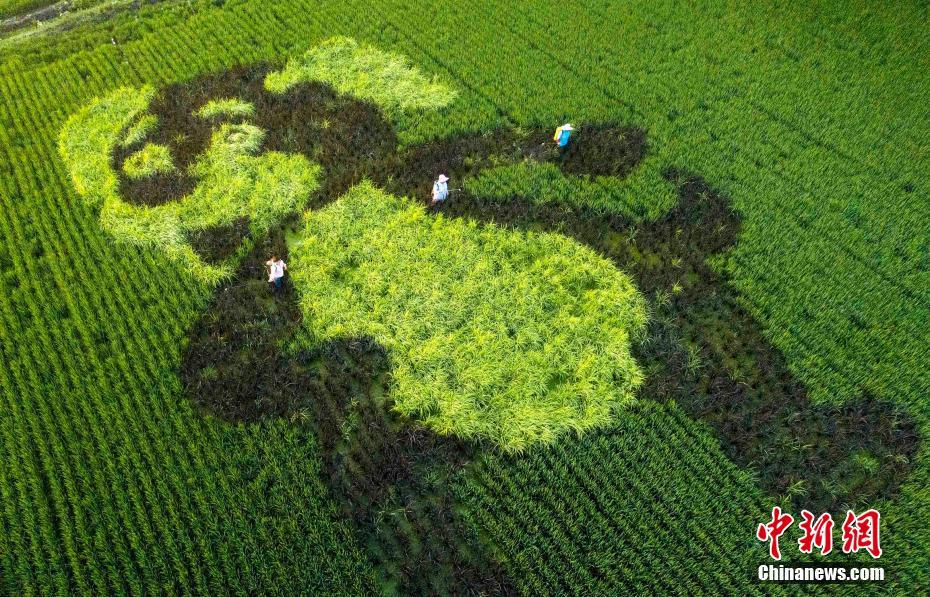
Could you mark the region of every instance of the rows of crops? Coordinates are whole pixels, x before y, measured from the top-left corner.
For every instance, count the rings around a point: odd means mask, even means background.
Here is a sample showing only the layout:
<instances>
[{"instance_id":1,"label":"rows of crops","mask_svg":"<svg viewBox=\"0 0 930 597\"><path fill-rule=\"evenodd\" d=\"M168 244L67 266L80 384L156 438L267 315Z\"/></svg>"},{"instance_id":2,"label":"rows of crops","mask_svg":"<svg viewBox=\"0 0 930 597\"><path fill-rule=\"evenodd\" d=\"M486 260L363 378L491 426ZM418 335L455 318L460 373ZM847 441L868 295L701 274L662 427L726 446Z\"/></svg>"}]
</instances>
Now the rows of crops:
<instances>
[{"instance_id":1,"label":"rows of crops","mask_svg":"<svg viewBox=\"0 0 930 597\"><path fill-rule=\"evenodd\" d=\"M482 460L473 476L459 485L467 518L494 533L496 548L523 584L520 588L528 594L571 592L575 590L595 594L616 591L619 586L636 593L685 591L703 593L723 590L735 593L752 592L750 571L756 558L751 540L742 529L761 516L762 501L745 474L717 458L715 445L677 409L650 404L625 415L614 429L589 435L580 441L536 452L530 458L504 461L497 456ZM679 578L682 561L695 569L692 573ZM676 517L676 524L658 524L658 519ZM687 461L687 467L669 467L669 463Z\"/></svg>"},{"instance_id":2,"label":"rows of crops","mask_svg":"<svg viewBox=\"0 0 930 597\"><path fill-rule=\"evenodd\" d=\"M249 592L274 587L364 592L370 585L369 565L348 524L339 518L317 473L320 457L313 436L285 422L239 427L203 417L184 400L176 375L181 345L210 291L158 253L116 246L102 233L96 211L79 200L58 154L57 137L68 115L119 85L165 84L241 63L278 60L336 32L401 51L427 72L441 76L461 92L447 111L400 122L399 138L408 142L504 123L526 125L571 120L634 123L648 129L651 152L637 174L642 191L668 200L661 169L672 164L700 173L731 197L744 215L743 236L726 264L746 306L761 321L816 400L842 402L868 392L907 408L925 438L930 425L930 353L927 349L930 264L928 193L929 121L920 119L930 46L919 7L805 7L776 3L752 9L708 3L617 6L608 2L488 2L424 4L378 1L196 4L191 13L146 11L140 23L121 21L80 32L0 66L0 332L2 408L0 427L0 589L69 592ZM528 592L568 584L592 587L746 589L744 568L765 556L750 534L766 503L747 475L729 463L708 431L672 409L656 408L626 415L617 431L514 459L487 456L460 484L466 519L519 586ZM930 553L930 471L924 442L897 498L883 503L886 561L896 587L925 586ZM683 509L696 519L689 525L671 514ZM702 562L730 563L709 573ZM111 44L111 31L131 32ZM619 555L603 547L630 546Z\"/></svg>"}]
</instances>

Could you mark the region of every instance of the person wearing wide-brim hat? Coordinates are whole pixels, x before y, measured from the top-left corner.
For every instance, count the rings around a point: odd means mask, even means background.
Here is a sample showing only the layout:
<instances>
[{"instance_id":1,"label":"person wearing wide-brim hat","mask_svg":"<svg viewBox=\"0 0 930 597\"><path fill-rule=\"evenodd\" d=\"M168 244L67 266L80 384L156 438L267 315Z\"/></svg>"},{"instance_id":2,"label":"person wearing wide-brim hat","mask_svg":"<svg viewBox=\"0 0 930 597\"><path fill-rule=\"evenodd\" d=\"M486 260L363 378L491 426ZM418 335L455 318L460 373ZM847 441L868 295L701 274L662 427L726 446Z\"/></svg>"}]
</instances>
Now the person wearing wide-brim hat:
<instances>
[{"instance_id":1,"label":"person wearing wide-brim hat","mask_svg":"<svg viewBox=\"0 0 930 597\"><path fill-rule=\"evenodd\" d=\"M447 183L449 179L445 174L440 174L434 184L432 190L432 199L431 206L446 200L449 194L448 184Z\"/></svg>"},{"instance_id":2,"label":"person wearing wide-brim hat","mask_svg":"<svg viewBox=\"0 0 930 597\"><path fill-rule=\"evenodd\" d=\"M559 148L563 148L567 146L572 133L576 129L570 124L566 123L556 129L553 139L557 144Z\"/></svg>"}]
</instances>

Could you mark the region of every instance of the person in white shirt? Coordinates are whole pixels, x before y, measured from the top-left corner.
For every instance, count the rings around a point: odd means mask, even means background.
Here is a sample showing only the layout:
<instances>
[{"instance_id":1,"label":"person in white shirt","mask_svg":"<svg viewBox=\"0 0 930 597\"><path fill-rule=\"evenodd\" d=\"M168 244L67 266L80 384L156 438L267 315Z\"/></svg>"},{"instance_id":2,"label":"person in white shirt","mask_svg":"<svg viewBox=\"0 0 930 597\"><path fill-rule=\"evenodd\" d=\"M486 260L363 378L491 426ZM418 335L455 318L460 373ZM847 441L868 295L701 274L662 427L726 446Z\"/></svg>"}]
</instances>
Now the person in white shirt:
<instances>
[{"instance_id":1,"label":"person in white shirt","mask_svg":"<svg viewBox=\"0 0 930 597\"><path fill-rule=\"evenodd\" d=\"M435 205L444 201L445 201L449 194L447 182L449 179L444 174L440 174L432 189L432 200L431 205Z\"/></svg>"},{"instance_id":2,"label":"person in white shirt","mask_svg":"<svg viewBox=\"0 0 930 597\"><path fill-rule=\"evenodd\" d=\"M265 262L269 269L269 282L274 284L274 291L282 290L284 273L287 268L286 263L275 255L269 261Z\"/></svg>"}]
</instances>

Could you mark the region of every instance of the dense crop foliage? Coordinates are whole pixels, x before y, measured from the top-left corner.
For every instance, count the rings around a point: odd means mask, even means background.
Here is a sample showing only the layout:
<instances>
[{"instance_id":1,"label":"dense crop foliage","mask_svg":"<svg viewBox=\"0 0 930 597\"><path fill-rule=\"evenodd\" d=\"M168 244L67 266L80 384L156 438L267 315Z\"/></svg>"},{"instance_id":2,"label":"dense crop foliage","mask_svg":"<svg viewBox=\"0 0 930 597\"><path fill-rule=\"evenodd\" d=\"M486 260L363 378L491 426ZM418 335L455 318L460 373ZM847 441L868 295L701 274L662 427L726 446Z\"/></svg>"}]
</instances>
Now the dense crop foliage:
<instances>
[{"instance_id":1,"label":"dense crop foliage","mask_svg":"<svg viewBox=\"0 0 930 597\"><path fill-rule=\"evenodd\" d=\"M172 173L175 169L169 148L163 145L148 143L143 148L129 156L123 165L123 171L129 178L145 178L160 173Z\"/></svg>"},{"instance_id":2,"label":"dense crop foliage","mask_svg":"<svg viewBox=\"0 0 930 597\"><path fill-rule=\"evenodd\" d=\"M145 114L137 119L126 131L121 140L119 141L118 146L124 148L130 148L142 142L158 125L158 120L156 116L151 114Z\"/></svg>"},{"instance_id":3,"label":"dense crop foliage","mask_svg":"<svg viewBox=\"0 0 930 597\"><path fill-rule=\"evenodd\" d=\"M600 211L613 212L641 220L655 220L673 206L675 198L667 184L659 185L648 177L660 175L649 169L649 163L638 169L628 178L621 180L611 177L597 177L572 180L553 164L524 161L519 163L486 170L479 175L465 180L465 188L472 194L476 196L506 200L514 196L521 196L540 204L558 204L592 208Z\"/></svg>"},{"instance_id":4,"label":"dense crop foliage","mask_svg":"<svg viewBox=\"0 0 930 597\"><path fill-rule=\"evenodd\" d=\"M36 9L57 4L61 0L0 0L0 18L5 18L9 16L20 14ZM104 2L104 0L69 0L66 6L62 7L62 10L81 10Z\"/></svg>"},{"instance_id":5,"label":"dense crop foliage","mask_svg":"<svg viewBox=\"0 0 930 597\"><path fill-rule=\"evenodd\" d=\"M74 188L58 152L57 136L69 115L122 86L174 83L242 64L296 57L315 41L341 33L405 55L425 74L446 77L460 92L444 111L405 121L397 136L405 142L507 124L548 126L571 121L633 123L649 131L651 151L641 168L685 167L726 192L743 215L743 232L724 265L740 298L820 404L855 400L863 389L908 411L925 440L930 429L930 353L927 349L930 253L926 239L930 125L924 116L930 69L925 7L917 3L647 3L490 1L425 3L392 1L201 2L158 7L26 46L4 46L0 88L0 373L0 590L46 592L155 592L370 591L360 553L317 479L320 456L312 437L282 422L249 428L221 423L191 410L176 379L182 344L206 300L207 289L161 253L115 243ZM575 528L534 526L523 532L467 514L493 551L508 562L520 587L541 587L536 578L604 587L614 579L634 588L654 587L642 571L662 563L661 591L744 586L742 562L760 563L765 547L740 543L769 502L753 510L755 482L733 469L708 429L676 414L659 417L649 441L628 433L620 439L624 452L598 449L614 485L577 488L594 475L574 466L592 456L558 444L544 456L561 488L536 479L549 472L533 467L511 485L481 475L462 497L506 515L505 521L546 483L553 493L545 504L560 517L526 516L555 525L578 511L595 517L599 504L629 503L603 540L624 547L622 559L604 560L607 581L583 566ZM930 550L930 463L924 440L896 497L872 503L881 510L888 592L925 589ZM713 512L714 526L684 527L683 513L701 512L702 504ZM513 480L523 460L489 459ZM697 537L699 547L662 559L660 553ZM534 549L526 540L549 528L549 547ZM668 196L658 176L643 192ZM705 579L707 561L732 563ZM383 515L401 525L408 520L400 507ZM634 417L620 426L640 430Z\"/></svg>"},{"instance_id":6,"label":"dense crop foliage","mask_svg":"<svg viewBox=\"0 0 930 597\"><path fill-rule=\"evenodd\" d=\"M121 10L139 9L139 3L128 0L0 0L0 43L11 38L27 39L38 39L55 29L64 29L74 27L82 23L103 17Z\"/></svg>"},{"instance_id":7,"label":"dense crop foliage","mask_svg":"<svg viewBox=\"0 0 930 597\"><path fill-rule=\"evenodd\" d=\"M1 19L27 12L33 9L52 4L54 4L54 0L2 0L0 3L0 19Z\"/></svg>"},{"instance_id":8,"label":"dense crop foliage","mask_svg":"<svg viewBox=\"0 0 930 597\"><path fill-rule=\"evenodd\" d=\"M588 434L582 440L536 450L524 458L489 455L476 464L474 472L456 486L466 517L477 526L494 535L494 554L503 560L524 594L604 594L622 592L631 594L688 592L745 594L753 592L750 572L758 560L752 539L743 529L761 516L763 504L746 475L716 458L716 446L676 408L649 403L626 411L612 430ZM684 562L694 571L682 578L675 573Z\"/></svg>"},{"instance_id":9,"label":"dense crop foliage","mask_svg":"<svg viewBox=\"0 0 930 597\"><path fill-rule=\"evenodd\" d=\"M203 118L215 118L219 117L236 118L254 117L255 110L253 104L234 98L219 99L211 100L205 104L197 111L197 115Z\"/></svg>"},{"instance_id":10,"label":"dense crop foliage","mask_svg":"<svg viewBox=\"0 0 930 597\"><path fill-rule=\"evenodd\" d=\"M362 185L325 209L307 216L303 236L292 246L292 261L308 329L320 338L371 336L389 351L392 367L394 409L420 420L439 433L492 441L513 452L539 441L549 443L569 431L581 432L610 423L617 409L629 405L643 377L629 351L631 339L638 338L646 322L644 302L627 277L587 249L559 235L523 233L429 216L423 207Z\"/></svg>"}]
</instances>

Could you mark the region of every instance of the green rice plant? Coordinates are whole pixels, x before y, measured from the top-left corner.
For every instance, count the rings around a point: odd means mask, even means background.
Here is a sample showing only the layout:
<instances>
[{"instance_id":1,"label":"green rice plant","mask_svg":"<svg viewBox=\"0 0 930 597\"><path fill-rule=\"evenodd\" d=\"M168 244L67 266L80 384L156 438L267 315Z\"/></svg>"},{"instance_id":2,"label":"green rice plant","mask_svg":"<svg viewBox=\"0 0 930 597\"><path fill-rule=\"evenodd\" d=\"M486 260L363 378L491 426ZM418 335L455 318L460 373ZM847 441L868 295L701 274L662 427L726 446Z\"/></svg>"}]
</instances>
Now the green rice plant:
<instances>
[{"instance_id":1,"label":"green rice plant","mask_svg":"<svg viewBox=\"0 0 930 597\"><path fill-rule=\"evenodd\" d=\"M411 110L436 110L446 106L455 98L456 93L446 85L426 77L403 56L360 44L352 39L344 37L333 37L308 50L301 58L290 60L283 70L271 73L265 79L265 89L275 93L283 93L301 82L318 81L330 84L341 93L372 101L389 115Z\"/></svg>"},{"instance_id":2,"label":"green rice plant","mask_svg":"<svg viewBox=\"0 0 930 597\"><path fill-rule=\"evenodd\" d=\"M0 0L0 19L4 19L21 14L23 14L35 9L54 4L54 0Z\"/></svg>"},{"instance_id":3,"label":"green rice plant","mask_svg":"<svg viewBox=\"0 0 930 597\"><path fill-rule=\"evenodd\" d=\"M146 178L158 173L168 173L175 170L169 147L158 144L148 143L140 150L129 156L123 164L123 171L129 178Z\"/></svg>"},{"instance_id":4,"label":"green rice plant","mask_svg":"<svg viewBox=\"0 0 930 597\"><path fill-rule=\"evenodd\" d=\"M199 117L207 119L220 117L235 118L244 118L254 116L255 110L253 105L249 102L244 101L237 98L223 98L225 99L212 100L205 104L197 113Z\"/></svg>"},{"instance_id":5,"label":"green rice plant","mask_svg":"<svg viewBox=\"0 0 930 597\"><path fill-rule=\"evenodd\" d=\"M228 225L240 218L250 218L250 233L261 236L287 215L297 211L317 185L319 167L302 156L271 152L258 155L265 132L251 124L224 124L214 131L209 148L190 166L190 173L199 180L191 195L155 207L131 205L119 196L117 177L110 164L110 154L124 133L147 107L153 95L151 88L134 89L123 88L104 98L98 98L69 118L60 135L59 149L79 193L92 205L100 207L100 223L119 241L155 248L182 264L198 278L211 284L231 274L237 261L249 248L246 240L234 256L218 264L207 263L196 253L187 239L189 233ZM173 168L166 148L150 144L126 161L128 175L141 176Z\"/></svg>"},{"instance_id":6,"label":"green rice plant","mask_svg":"<svg viewBox=\"0 0 930 597\"><path fill-rule=\"evenodd\" d=\"M477 196L505 200L515 196L528 198L537 203L560 203L577 207L586 207L618 214L637 220L657 220L675 204L676 199L672 187L662 179L658 161L647 158L630 176L620 179L613 177L568 177L553 163L526 161L483 170L478 176L464 180L465 189Z\"/></svg>"},{"instance_id":7,"label":"green rice plant","mask_svg":"<svg viewBox=\"0 0 930 597\"><path fill-rule=\"evenodd\" d=\"M482 226L470 221L429 216L422 205L384 193L365 182L325 209L307 215L303 235L291 245L292 270L307 325L318 340L368 334L389 350L392 364L394 409L418 419L440 433L494 442L508 451L520 451L537 442L550 443L569 431L581 432L610 423L617 410L631 404L643 376L630 352L630 341L642 333L646 320L645 303L629 278L591 250L561 235L512 231L492 225Z\"/></svg>"},{"instance_id":8,"label":"green rice plant","mask_svg":"<svg viewBox=\"0 0 930 597\"><path fill-rule=\"evenodd\" d=\"M453 488L461 501L460 515L488 543L522 593L613 593L622 585L634 594L664 592L670 587L691 586L695 593L714 591L732 594L751 592L751 578L729 574L729 567L742 568L754 565L759 555L745 530L764 510L763 500L747 475L723 455L716 440L674 406L644 400L618 416L614 426L518 455L486 453L456 477ZM713 570L703 570L698 562L708 559L722 564Z\"/></svg>"}]
</instances>

